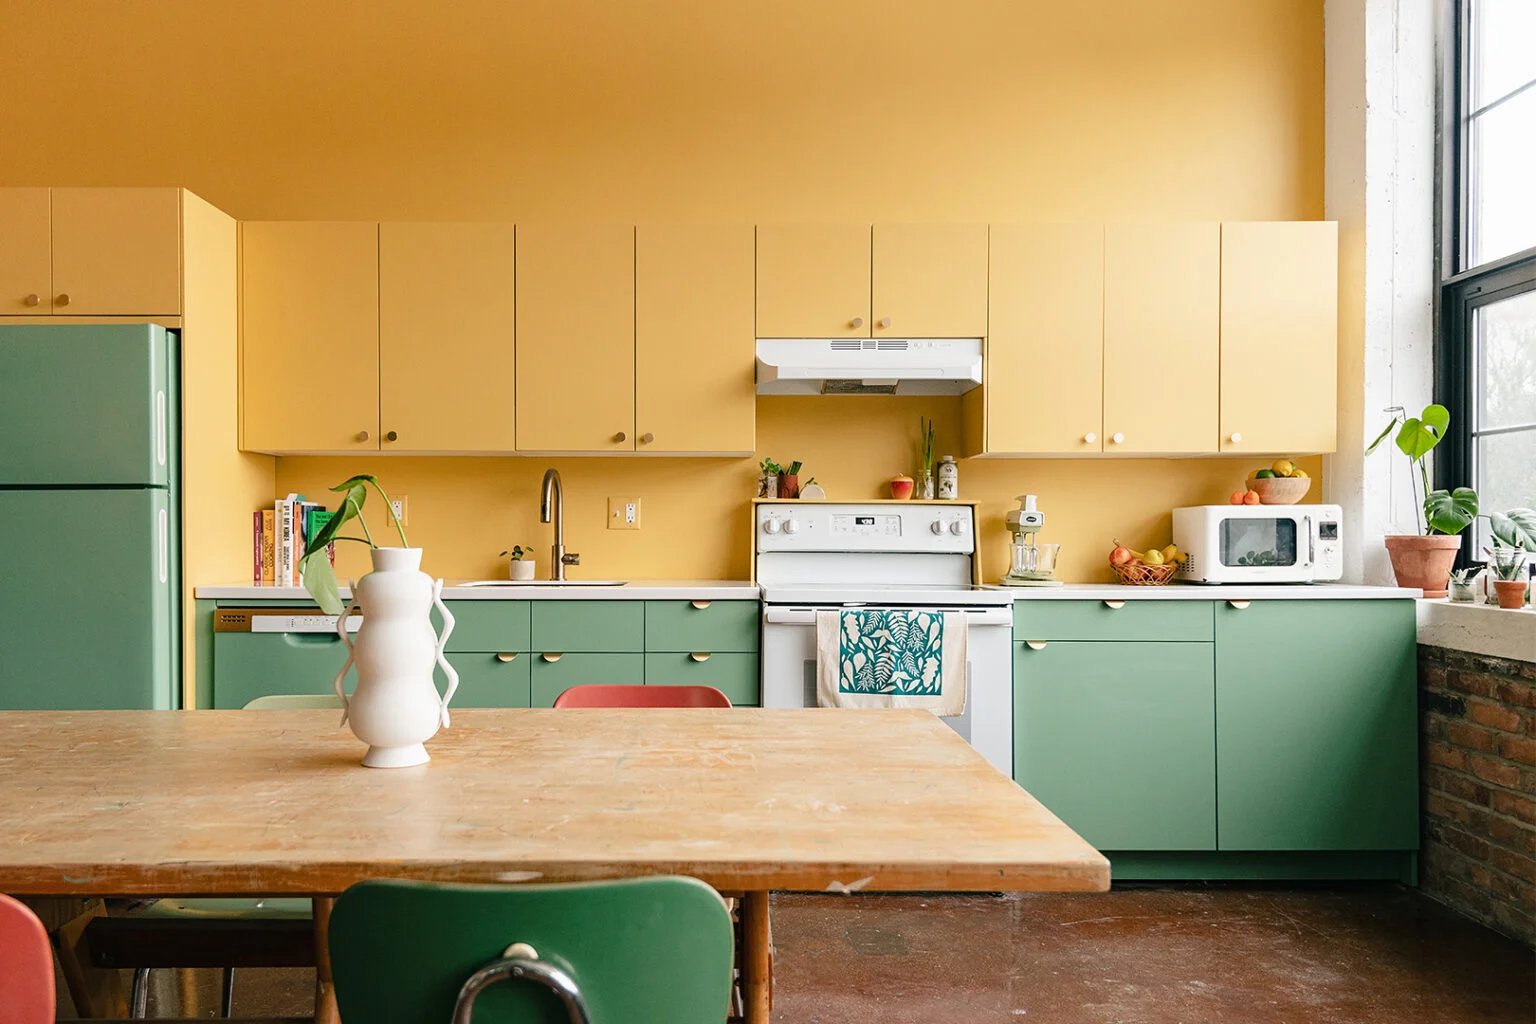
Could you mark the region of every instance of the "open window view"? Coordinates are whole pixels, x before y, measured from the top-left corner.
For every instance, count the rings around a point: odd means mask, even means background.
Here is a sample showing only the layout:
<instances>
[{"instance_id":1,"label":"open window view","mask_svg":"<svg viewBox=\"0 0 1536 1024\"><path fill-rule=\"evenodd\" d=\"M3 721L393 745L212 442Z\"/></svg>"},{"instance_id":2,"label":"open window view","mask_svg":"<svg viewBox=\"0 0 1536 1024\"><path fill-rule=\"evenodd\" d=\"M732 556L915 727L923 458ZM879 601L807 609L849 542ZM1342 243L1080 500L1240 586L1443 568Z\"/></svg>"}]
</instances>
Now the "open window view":
<instances>
[{"instance_id":1,"label":"open window view","mask_svg":"<svg viewBox=\"0 0 1536 1024\"><path fill-rule=\"evenodd\" d=\"M1536 1004L1536 0L907 0L633 3L0 0L0 1024L223 1019L255 1024L1533 1024Z\"/></svg>"}]
</instances>

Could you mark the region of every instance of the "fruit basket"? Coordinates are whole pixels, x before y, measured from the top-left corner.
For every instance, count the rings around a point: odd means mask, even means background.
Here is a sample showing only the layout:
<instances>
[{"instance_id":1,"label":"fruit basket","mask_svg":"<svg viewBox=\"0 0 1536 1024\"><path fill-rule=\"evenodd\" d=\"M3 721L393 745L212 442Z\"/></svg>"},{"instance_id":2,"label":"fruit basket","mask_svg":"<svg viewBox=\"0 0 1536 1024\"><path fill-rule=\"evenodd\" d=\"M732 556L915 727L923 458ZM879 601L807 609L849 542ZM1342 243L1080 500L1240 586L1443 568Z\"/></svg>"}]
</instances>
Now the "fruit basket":
<instances>
[{"instance_id":1,"label":"fruit basket","mask_svg":"<svg viewBox=\"0 0 1536 1024\"><path fill-rule=\"evenodd\" d=\"M1123 584L1139 586L1167 585L1179 568L1176 563L1153 564L1137 561L1124 564L1110 564L1113 570Z\"/></svg>"},{"instance_id":2,"label":"fruit basket","mask_svg":"<svg viewBox=\"0 0 1536 1024\"><path fill-rule=\"evenodd\" d=\"M1276 477L1266 478L1250 477L1247 482L1248 489L1257 493L1261 504L1268 505L1289 505L1298 503L1306 496L1310 489L1312 481L1309 477Z\"/></svg>"}]
</instances>

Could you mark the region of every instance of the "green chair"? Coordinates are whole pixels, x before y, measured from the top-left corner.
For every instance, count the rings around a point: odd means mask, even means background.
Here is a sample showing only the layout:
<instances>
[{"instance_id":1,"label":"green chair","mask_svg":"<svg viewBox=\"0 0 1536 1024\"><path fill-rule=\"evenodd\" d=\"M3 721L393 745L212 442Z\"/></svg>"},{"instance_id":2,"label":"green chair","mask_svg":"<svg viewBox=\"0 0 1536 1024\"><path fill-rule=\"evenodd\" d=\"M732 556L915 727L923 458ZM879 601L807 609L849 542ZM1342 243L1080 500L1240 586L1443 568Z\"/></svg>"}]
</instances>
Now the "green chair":
<instances>
[{"instance_id":1,"label":"green chair","mask_svg":"<svg viewBox=\"0 0 1536 1024\"><path fill-rule=\"evenodd\" d=\"M534 1024L719 1024L726 1019L733 965L732 928L724 901L713 889L693 878L661 877L550 885L493 886L369 880L350 887L338 900L328 924L330 957L340 1017L348 1024L387 1024L398 1021Z\"/></svg>"}]
</instances>

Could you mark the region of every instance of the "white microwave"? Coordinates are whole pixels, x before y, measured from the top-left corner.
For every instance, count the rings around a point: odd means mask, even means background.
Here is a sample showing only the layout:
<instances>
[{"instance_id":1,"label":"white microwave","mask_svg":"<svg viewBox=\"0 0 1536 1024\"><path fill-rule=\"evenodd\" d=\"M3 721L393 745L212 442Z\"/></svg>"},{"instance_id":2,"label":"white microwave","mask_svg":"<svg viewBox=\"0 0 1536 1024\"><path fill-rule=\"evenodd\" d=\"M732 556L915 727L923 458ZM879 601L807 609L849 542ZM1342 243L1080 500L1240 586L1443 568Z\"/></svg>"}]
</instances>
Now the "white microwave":
<instances>
[{"instance_id":1,"label":"white microwave","mask_svg":"<svg viewBox=\"0 0 1536 1024\"><path fill-rule=\"evenodd\" d=\"M1342 573L1341 507L1334 505L1210 505L1177 508L1173 512L1173 542L1187 556L1180 566L1176 577L1185 581L1214 584L1247 583L1306 583L1341 579Z\"/></svg>"}]
</instances>

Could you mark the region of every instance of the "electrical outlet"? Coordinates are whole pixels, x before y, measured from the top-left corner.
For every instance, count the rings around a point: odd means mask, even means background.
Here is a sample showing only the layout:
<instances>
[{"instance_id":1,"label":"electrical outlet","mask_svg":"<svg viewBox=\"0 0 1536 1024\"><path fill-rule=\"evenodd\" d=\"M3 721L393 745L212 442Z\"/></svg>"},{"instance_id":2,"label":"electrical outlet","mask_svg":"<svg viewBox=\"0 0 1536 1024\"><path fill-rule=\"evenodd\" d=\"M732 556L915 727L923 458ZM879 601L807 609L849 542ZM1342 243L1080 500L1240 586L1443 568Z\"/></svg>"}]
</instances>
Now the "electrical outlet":
<instances>
[{"instance_id":1,"label":"electrical outlet","mask_svg":"<svg viewBox=\"0 0 1536 1024\"><path fill-rule=\"evenodd\" d=\"M392 498L390 502L395 519L403 526L409 525L408 506L408 498L404 495L399 495Z\"/></svg>"},{"instance_id":2,"label":"electrical outlet","mask_svg":"<svg viewBox=\"0 0 1536 1024\"><path fill-rule=\"evenodd\" d=\"M613 530L638 530L641 526L641 500L637 497L609 497L608 502L608 529Z\"/></svg>"}]
</instances>

